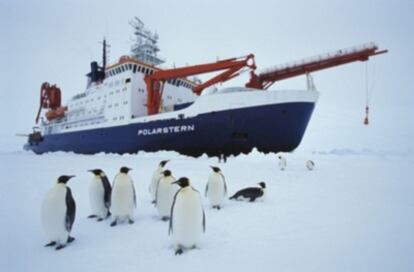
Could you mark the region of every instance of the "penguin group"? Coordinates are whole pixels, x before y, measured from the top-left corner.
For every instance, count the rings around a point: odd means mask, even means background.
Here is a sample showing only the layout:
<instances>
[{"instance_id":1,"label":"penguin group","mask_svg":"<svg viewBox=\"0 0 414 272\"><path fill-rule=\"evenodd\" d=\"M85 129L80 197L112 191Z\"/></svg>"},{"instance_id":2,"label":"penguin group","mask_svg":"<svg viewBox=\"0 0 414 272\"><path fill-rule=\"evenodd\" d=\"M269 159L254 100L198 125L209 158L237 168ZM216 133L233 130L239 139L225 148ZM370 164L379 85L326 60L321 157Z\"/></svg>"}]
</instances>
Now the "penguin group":
<instances>
[{"instance_id":1,"label":"penguin group","mask_svg":"<svg viewBox=\"0 0 414 272\"><path fill-rule=\"evenodd\" d=\"M172 236L172 242L176 255L181 255L185 250L199 247L201 235L206 229L206 218L202 198L198 190L194 188L190 179L186 177L175 179L170 169L165 169L168 159L159 163L151 178L149 186L150 200L155 206L160 220L169 221L168 234ZM93 174L89 184L89 200L91 212L88 218L95 219L99 222L111 217L110 227L114 227L123 222L134 225L134 210L137 204L137 195L135 189L134 182L129 174L130 168L123 166L115 176L111 185L105 173L102 169L87 170ZM44 230L49 240L45 246L50 247L54 245L56 250L60 250L76 239L70 235L75 219L76 211L75 200L70 189L67 185L68 181L75 176L62 175L57 180L55 185L47 192L42 205L42 222ZM210 165L212 171L208 177L205 188L204 195L207 199L212 209L221 210L227 197L227 186L225 177L220 168ZM258 187L251 187L240 190L228 199L253 201L262 200L265 196L266 182L260 182Z\"/></svg>"},{"instance_id":2,"label":"penguin group","mask_svg":"<svg viewBox=\"0 0 414 272\"><path fill-rule=\"evenodd\" d=\"M287 166L287 162L286 158L280 155L278 157L278 165L280 170L282 171L286 170ZM315 168L315 163L311 160L307 160L305 164L306 168L310 171L314 170Z\"/></svg>"}]
</instances>

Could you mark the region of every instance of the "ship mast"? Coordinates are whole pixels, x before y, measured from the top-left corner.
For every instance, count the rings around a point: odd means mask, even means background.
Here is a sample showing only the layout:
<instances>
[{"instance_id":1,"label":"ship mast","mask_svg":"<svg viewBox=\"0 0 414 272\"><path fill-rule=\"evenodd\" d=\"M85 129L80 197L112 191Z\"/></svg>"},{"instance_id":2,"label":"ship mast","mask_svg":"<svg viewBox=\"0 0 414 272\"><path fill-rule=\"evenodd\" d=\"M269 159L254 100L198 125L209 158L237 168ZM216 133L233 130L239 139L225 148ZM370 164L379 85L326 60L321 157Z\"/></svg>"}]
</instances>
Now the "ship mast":
<instances>
[{"instance_id":1,"label":"ship mast","mask_svg":"<svg viewBox=\"0 0 414 272\"><path fill-rule=\"evenodd\" d=\"M159 37L157 33L153 33L145 27L144 23L137 17L133 17L135 18L129 22L134 29L134 43L131 49L132 57L145 63L155 66L159 65L165 62L164 60L157 56L157 52L159 52L159 49L157 45L158 39Z\"/></svg>"}]
</instances>

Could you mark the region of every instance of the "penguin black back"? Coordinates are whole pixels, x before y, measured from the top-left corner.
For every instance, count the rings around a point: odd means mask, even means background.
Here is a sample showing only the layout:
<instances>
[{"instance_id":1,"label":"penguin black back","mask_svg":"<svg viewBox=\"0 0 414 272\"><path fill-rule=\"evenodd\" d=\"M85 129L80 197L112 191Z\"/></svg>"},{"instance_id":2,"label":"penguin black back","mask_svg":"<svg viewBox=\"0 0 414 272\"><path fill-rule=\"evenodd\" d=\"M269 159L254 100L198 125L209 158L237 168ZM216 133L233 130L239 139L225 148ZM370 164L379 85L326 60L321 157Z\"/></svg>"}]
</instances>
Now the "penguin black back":
<instances>
[{"instance_id":1,"label":"penguin black back","mask_svg":"<svg viewBox=\"0 0 414 272\"><path fill-rule=\"evenodd\" d=\"M228 199L233 199L237 200L240 198L249 199L250 202L252 202L256 200L256 199L264 196L264 191L266 187L266 186L265 182L260 182L259 185L261 187L250 187L242 189L237 192L231 197Z\"/></svg>"}]
</instances>

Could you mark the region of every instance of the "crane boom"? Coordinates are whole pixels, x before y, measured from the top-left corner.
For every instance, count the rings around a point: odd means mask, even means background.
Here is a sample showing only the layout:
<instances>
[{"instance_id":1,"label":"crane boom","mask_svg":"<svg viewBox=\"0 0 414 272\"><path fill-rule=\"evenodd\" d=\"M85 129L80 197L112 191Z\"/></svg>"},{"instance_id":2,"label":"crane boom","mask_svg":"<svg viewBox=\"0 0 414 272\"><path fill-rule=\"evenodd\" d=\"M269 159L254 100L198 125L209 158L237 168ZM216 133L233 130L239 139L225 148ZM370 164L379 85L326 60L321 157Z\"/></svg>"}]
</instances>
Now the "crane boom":
<instances>
[{"instance_id":1,"label":"crane boom","mask_svg":"<svg viewBox=\"0 0 414 272\"><path fill-rule=\"evenodd\" d=\"M253 54L250 54L241 58L232 58L211 63L191 66L156 71L152 74L144 77L147 87L147 109L149 115L158 113L159 107L160 105L162 92L165 81L176 78L184 77L223 70L226 70L202 84L197 85L193 88L193 92L199 95L204 89L212 85L220 82L224 82L238 75L239 70L245 67L255 70L256 68Z\"/></svg>"},{"instance_id":2,"label":"crane boom","mask_svg":"<svg viewBox=\"0 0 414 272\"><path fill-rule=\"evenodd\" d=\"M373 43L369 43L364 45L343 49L323 55L299 61L273 68L258 74L251 72L251 76L250 80L246 85L246 87L261 89L268 89L274 82L325 69L358 61L367 61L369 57L389 52L385 50L378 51L378 47Z\"/></svg>"}]
</instances>

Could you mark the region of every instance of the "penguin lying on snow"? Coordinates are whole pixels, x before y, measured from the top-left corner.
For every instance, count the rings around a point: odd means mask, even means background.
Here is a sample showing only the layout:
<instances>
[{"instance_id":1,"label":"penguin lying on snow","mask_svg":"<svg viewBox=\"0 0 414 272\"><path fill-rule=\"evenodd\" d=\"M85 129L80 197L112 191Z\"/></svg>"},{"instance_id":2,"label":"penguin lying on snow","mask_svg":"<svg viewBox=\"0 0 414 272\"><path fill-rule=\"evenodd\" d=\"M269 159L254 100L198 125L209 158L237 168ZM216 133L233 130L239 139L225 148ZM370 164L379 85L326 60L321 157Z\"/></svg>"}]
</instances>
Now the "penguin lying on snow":
<instances>
[{"instance_id":1,"label":"penguin lying on snow","mask_svg":"<svg viewBox=\"0 0 414 272\"><path fill-rule=\"evenodd\" d=\"M226 183L225 178L221 171L219 167L210 166L214 172L210 174L210 175L206 185L205 194L212 206L212 208L220 209L227 194L227 187Z\"/></svg>"},{"instance_id":2,"label":"penguin lying on snow","mask_svg":"<svg viewBox=\"0 0 414 272\"><path fill-rule=\"evenodd\" d=\"M266 194L266 186L265 182L261 182L259 183L260 187L250 187L242 189L235 193L230 199L240 200L247 199L251 202L255 201L257 199L259 200L263 200Z\"/></svg>"},{"instance_id":3,"label":"penguin lying on snow","mask_svg":"<svg viewBox=\"0 0 414 272\"><path fill-rule=\"evenodd\" d=\"M89 196L92 213L88 218L94 218L98 217L98 221L102 221L110 216L110 212L109 210L110 206L111 190L111 186L105 173L100 169L96 169L92 170L87 170L95 175L90 182L89 191Z\"/></svg>"},{"instance_id":4,"label":"penguin lying on snow","mask_svg":"<svg viewBox=\"0 0 414 272\"><path fill-rule=\"evenodd\" d=\"M114 219L110 225L111 227L116 226L119 220L128 219L129 224L133 224L133 210L136 205L136 195L134 185L132 180L128 174L131 168L125 167L121 167L120 171L115 177L113 183L111 198L111 206L110 210Z\"/></svg>"},{"instance_id":5,"label":"penguin lying on snow","mask_svg":"<svg viewBox=\"0 0 414 272\"><path fill-rule=\"evenodd\" d=\"M306 166L309 171L310 171L314 170L315 164L312 160L308 160L306 163Z\"/></svg>"},{"instance_id":6,"label":"penguin lying on snow","mask_svg":"<svg viewBox=\"0 0 414 272\"><path fill-rule=\"evenodd\" d=\"M67 243L74 241L74 238L69 235L75 219L76 209L76 205L70 189L66 184L73 176L62 175L58 178L57 183L53 188L49 190L44 199L42 206L42 221L43 227L49 239L50 242L44 246L48 247L57 245L56 250L59 250L65 247Z\"/></svg>"},{"instance_id":7,"label":"penguin lying on snow","mask_svg":"<svg viewBox=\"0 0 414 272\"><path fill-rule=\"evenodd\" d=\"M152 176L151 181L149 187L149 191L151 195L151 200L153 204L155 204L157 185L157 184L159 180L162 176L162 173L164 170L165 165L170 161L168 160L164 160L159 163L158 167L154 172Z\"/></svg>"},{"instance_id":8,"label":"penguin lying on snow","mask_svg":"<svg viewBox=\"0 0 414 272\"><path fill-rule=\"evenodd\" d=\"M174 185L175 179L172 175L170 170L166 170L162 172L162 176L159 180L157 184L156 197L155 201L155 205L161 218L161 220L166 221L168 220L170 216L171 208L175 193L178 191L179 187L175 184Z\"/></svg>"},{"instance_id":9,"label":"penguin lying on snow","mask_svg":"<svg viewBox=\"0 0 414 272\"><path fill-rule=\"evenodd\" d=\"M177 184L182 188L175 194L171 210L169 229L169 234L172 234L173 241L176 255L181 255L186 248L197 248L202 232L205 232L205 215L202 204L201 198L199 192L192 187L189 178L183 177L172 184Z\"/></svg>"}]
</instances>

